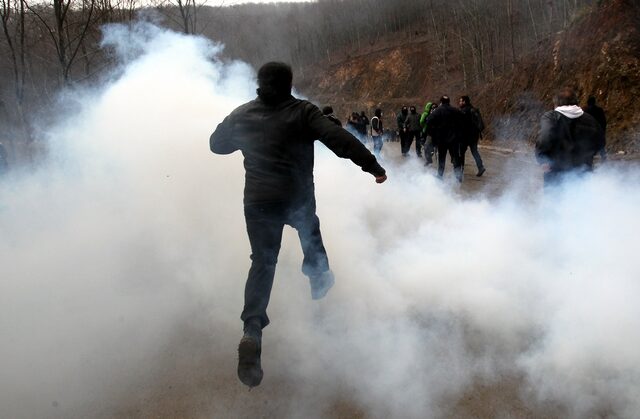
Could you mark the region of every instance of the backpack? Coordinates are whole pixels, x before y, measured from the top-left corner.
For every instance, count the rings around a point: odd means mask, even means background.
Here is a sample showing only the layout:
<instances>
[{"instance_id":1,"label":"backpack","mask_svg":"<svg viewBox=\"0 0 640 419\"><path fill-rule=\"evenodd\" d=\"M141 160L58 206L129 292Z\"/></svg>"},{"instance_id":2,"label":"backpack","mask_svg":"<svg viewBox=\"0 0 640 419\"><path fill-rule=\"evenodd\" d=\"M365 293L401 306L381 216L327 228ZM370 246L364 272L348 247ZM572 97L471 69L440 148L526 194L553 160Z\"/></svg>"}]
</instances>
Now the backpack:
<instances>
[{"instance_id":1,"label":"backpack","mask_svg":"<svg viewBox=\"0 0 640 419\"><path fill-rule=\"evenodd\" d=\"M485 125L481 116L479 109L475 108L471 108L471 118L472 122L477 129L480 134L484 131L485 127Z\"/></svg>"}]
</instances>

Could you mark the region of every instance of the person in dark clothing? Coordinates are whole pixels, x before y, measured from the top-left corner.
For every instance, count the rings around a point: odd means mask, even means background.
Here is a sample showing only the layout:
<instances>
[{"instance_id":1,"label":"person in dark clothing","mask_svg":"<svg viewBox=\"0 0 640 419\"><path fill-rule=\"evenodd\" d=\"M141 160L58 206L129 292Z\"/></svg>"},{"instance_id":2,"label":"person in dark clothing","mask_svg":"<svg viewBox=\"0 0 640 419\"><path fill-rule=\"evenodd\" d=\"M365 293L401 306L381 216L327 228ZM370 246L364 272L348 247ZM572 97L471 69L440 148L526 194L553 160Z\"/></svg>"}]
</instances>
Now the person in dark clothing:
<instances>
[{"instance_id":1,"label":"person in dark clothing","mask_svg":"<svg viewBox=\"0 0 640 419\"><path fill-rule=\"evenodd\" d=\"M579 107L577 98L573 90L569 88L564 88L554 97L555 110L547 112L542 116L540 130L535 148L536 157L539 163L545 165L547 170L544 175L545 187L559 184L567 174L587 172L593 170L593 157L604 146L604 136L603 131L596 119L586 113Z\"/></svg>"},{"instance_id":2,"label":"person in dark clothing","mask_svg":"<svg viewBox=\"0 0 640 419\"><path fill-rule=\"evenodd\" d=\"M364 139L361 136L361 123L360 118L357 112L352 112L351 115L346 124L346 128L348 131L362 142L364 143Z\"/></svg>"},{"instance_id":3,"label":"person in dark clothing","mask_svg":"<svg viewBox=\"0 0 640 419\"><path fill-rule=\"evenodd\" d=\"M407 155L409 151L414 140L416 145L415 147L417 156L422 158L422 147L421 136L420 115L418 115L415 106L410 106L409 112L404 121L405 133L406 137L405 142L406 149L402 150L403 155Z\"/></svg>"},{"instance_id":4,"label":"person in dark clothing","mask_svg":"<svg viewBox=\"0 0 640 419\"><path fill-rule=\"evenodd\" d=\"M371 135L373 143L374 149L374 153L376 157L380 157L381 150L383 146L383 139L384 133L382 117L382 110L378 108L375 110L374 115L371 120Z\"/></svg>"},{"instance_id":5,"label":"person in dark clothing","mask_svg":"<svg viewBox=\"0 0 640 419\"><path fill-rule=\"evenodd\" d=\"M328 119L335 124L341 127L342 127L342 125L340 121L334 114L333 108L330 106L326 106L322 108L322 114Z\"/></svg>"},{"instance_id":6,"label":"person in dark clothing","mask_svg":"<svg viewBox=\"0 0 640 419\"><path fill-rule=\"evenodd\" d=\"M408 147L406 147L406 140L407 136L405 124L406 117L408 116L408 109L406 106L402 106L401 111L396 118L398 133L400 139L402 155L407 156L408 151Z\"/></svg>"},{"instance_id":7,"label":"person in dark clothing","mask_svg":"<svg viewBox=\"0 0 640 419\"><path fill-rule=\"evenodd\" d=\"M301 270L310 280L312 299L323 298L334 282L322 240L316 209L313 177L314 155L314 141L318 139L340 157L350 159L363 170L373 175L378 184L386 180L385 171L360 141L322 115L319 109L309 102L291 96L292 74L290 66L284 63L270 62L261 67L258 73L257 98L237 108L220 123L210 138L210 150L218 154L229 154L239 150L243 154L245 171L244 212L251 249L251 264L245 289L245 303L241 318L244 323L244 334L239 345L238 376L243 383L251 387L259 385L263 376L260 360L262 329L270 323L266 311L271 292L284 224L297 229L304 256Z\"/></svg>"},{"instance_id":8,"label":"person in dark clothing","mask_svg":"<svg viewBox=\"0 0 640 419\"><path fill-rule=\"evenodd\" d=\"M603 131L604 143L602 148L599 152L602 161L606 161L607 157L606 148L606 132L607 122L604 110L600 107L596 105L596 100L594 96L590 96L587 102L587 106L582 110L586 113L590 114L600 125Z\"/></svg>"},{"instance_id":9,"label":"person in dark clothing","mask_svg":"<svg viewBox=\"0 0 640 419\"><path fill-rule=\"evenodd\" d=\"M0 144L0 176L6 174L9 170L8 155L6 150L3 144L1 142Z\"/></svg>"},{"instance_id":10,"label":"person in dark clothing","mask_svg":"<svg viewBox=\"0 0 640 419\"><path fill-rule=\"evenodd\" d=\"M438 177L442 178L445 170L445 162L447 151L451 157L451 160L456 178L461 183L463 179L463 155L466 150L465 139L465 135L468 130L467 125L467 119L460 110L451 106L449 97L445 95L440 98L440 105L426 118L427 134L431 136L438 151Z\"/></svg>"},{"instance_id":11,"label":"person in dark clothing","mask_svg":"<svg viewBox=\"0 0 640 419\"><path fill-rule=\"evenodd\" d=\"M361 111L360 116L360 133L365 143L366 143L368 127L370 124L369 119L366 115L364 111Z\"/></svg>"},{"instance_id":12,"label":"person in dark clothing","mask_svg":"<svg viewBox=\"0 0 640 419\"><path fill-rule=\"evenodd\" d=\"M459 107L467 119L467 126L469 130L466 137L466 143L469 148L474 159L478 170L476 176L481 177L486 170L478 150L478 142L484 129L484 124L479 110L471 105L469 96L464 95L459 98ZM464 155L463 157L463 166L464 164Z\"/></svg>"}]
</instances>

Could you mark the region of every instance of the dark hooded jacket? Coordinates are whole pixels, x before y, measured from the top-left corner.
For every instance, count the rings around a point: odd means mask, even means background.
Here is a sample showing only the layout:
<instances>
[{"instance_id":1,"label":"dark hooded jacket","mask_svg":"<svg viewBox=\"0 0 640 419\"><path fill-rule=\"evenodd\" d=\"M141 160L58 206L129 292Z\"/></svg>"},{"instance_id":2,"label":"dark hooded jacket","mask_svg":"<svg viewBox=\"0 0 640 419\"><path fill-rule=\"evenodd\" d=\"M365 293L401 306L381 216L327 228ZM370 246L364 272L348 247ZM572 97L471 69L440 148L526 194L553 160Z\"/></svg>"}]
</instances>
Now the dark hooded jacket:
<instances>
[{"instance_id":1,"label":"dark hooded jacket","mask_svg":"<svg viewBox=\"0 0 640 419\"><path fill-rule=\"evenodd\" d=\"M594 155L604 146L604 137L603 132L597 121L590 115L585 113L580 116L570 118L557 111L549 111L544 114L541 120L541 126L535 149L538 162L543 163L549 163L551 172L558 172L582 168L588 170L592 168Z\"/></svg>"},{"instance_id":2,"label":"dark hooded jacket","mask_svg":"<svg viewBox=\"0 0 640 419\"><path fill-rule=\"evenodd\" d=\"M435 145L449 146L465 145L465 136L468 131L468 123L467 119L459 109L453 107L449 104L442 104L437 108L427 117L425 121L427 128L426 134L431 136Z\"/></svg>"},{"instance_id":3,"label":"dark hooded jacket","mask_svg":"<svg viewBox=\"0 0 640 419\"><path fill-rule=\"evenodd\" d=\"M414 109L414 111L410 112L405 119L404 124L405 128L410 132L419 132L421 131L420 120L420 115L417 114Z\"/></svg>"},{"instance_id":4,"label":"dark hooded jacket","mask_svg":"<svg viewBox=\"0 0 640 419\"><path fill-rule=\"evenodd\" d=\"M478 109L474 107L470 104L466 104L460 108L460 109L465 116L467 120L466 126L468 130L467 135L467 141L470 143L477 143L481 134L484 129L484 123Z\"/></svg>"},{"instance_id":5,"label":"dark hooded jacket","mask_svg":"<svg viewBox=\"0 0 640 419\"><path fill-rule=\"evenodd\" d=\"M308 101L300 100L290 96L278 104L268 104L259 98L245 104L236 109L220 123L210 138L210 147L213 152L219 154L229 154L237 150L241 151L244 157L244 166L246 171L244 197L244 204L278 202L301 202L314 195L313 173L314 159L314 141L318 139L340 157L350 159L365 171L375 176L383 176L385 172L365 146L352 135L323 116L319 109Z\"/></svg>"}]
</instances>

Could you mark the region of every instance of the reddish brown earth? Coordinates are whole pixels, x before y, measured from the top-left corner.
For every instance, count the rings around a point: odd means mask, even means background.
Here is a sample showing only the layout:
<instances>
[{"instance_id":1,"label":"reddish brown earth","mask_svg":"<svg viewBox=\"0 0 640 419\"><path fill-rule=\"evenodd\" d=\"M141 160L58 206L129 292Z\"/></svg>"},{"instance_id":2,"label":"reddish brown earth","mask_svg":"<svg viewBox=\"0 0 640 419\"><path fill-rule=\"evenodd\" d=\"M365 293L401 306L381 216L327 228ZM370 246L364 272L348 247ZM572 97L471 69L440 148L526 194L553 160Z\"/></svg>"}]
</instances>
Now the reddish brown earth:
<instances>
[{"instance_id":1,"label":"reddish brown earth","mask_svg":"<svg viewBox=\"0 0 640 419\"><path fill-rule=\"evenodd\" d=\"M610 152L624 151L628 153L640 152L640 66L640 4L635 0L609 0L600 2L575 20L568 29L542 41L512 69L492 81L475 86L465 91L462 84L461 70L455 66L448 66L446 76L435 59L434 46L421 36L388 39L337 62L321 64L296 81L296 86L304 93L321 104L332 104L342 119L352 111L366 110L370 114L374 108L381 107L387 117L387 126L392 128L394 112L403 104L423 107L426 102L446 93L453 97L467 93L482 111L488 126L486 140L518 148L518 143L531 142L535 137L541 112L552 107L552 95L560 88L567 85L575 87L583 105L589 95L594 95L608 115L608 148ZM457 62L456 51L453 45L449 52L451 64Z\"/></svg>"}]
</instances>

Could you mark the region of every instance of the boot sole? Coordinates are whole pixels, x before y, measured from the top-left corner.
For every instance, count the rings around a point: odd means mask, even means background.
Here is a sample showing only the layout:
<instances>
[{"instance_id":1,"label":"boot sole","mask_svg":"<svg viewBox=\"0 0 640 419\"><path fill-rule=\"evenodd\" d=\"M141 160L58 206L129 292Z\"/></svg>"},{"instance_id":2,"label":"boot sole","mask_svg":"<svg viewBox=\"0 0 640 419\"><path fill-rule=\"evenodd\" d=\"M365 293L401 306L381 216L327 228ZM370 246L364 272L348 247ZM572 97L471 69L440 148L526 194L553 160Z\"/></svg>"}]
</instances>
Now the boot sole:
<instances>
[{"instance_id":1,"label":"boot sole","mask_svg":"<svg viewBox=\"0 0 640 419\"><path fill-rule=\"evenodd\" d=\"M238 361L238 377L242 383L250 387L255 387L259 385L263 377L263 371L260 364L261 349L257 339L249 337L243 337L240 342L238 349L239 360Z\"/></svg>"}]
</instances>

